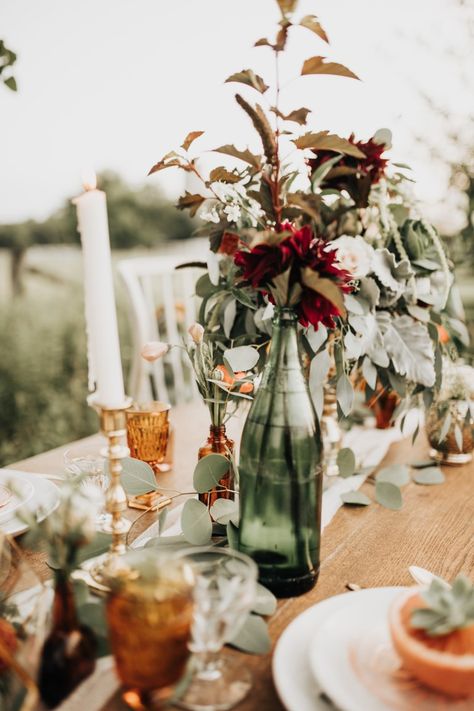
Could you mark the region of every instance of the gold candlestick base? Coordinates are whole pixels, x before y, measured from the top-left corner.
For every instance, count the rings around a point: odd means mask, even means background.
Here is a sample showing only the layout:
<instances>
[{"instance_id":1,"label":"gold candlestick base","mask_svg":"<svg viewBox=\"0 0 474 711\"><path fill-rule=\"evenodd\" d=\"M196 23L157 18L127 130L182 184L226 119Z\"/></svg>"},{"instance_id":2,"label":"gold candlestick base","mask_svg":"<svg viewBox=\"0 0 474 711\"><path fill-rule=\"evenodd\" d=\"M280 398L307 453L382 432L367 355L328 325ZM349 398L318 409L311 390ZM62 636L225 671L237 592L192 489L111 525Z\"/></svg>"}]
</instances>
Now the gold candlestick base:
<instances>
[{"instance_id":1,"label":"gold candlestick base","mask_svg":"<svg viewBox=\"0 0 474 711\"><path fill-rule=\"evenodd\" d=\"M108 459L110 483L106 495L106 510L110 515L110 524L105 525L103 530L112 534L112 541L108 552L90 562L87 571L92 579L103 589L107 587L107 581L117 575L123 568L120 557L126 552L126 537L131 525L130 521L123 515L127 508L127 495L121 483L122 464L121 460L129 455L129 448L123 444L126 434L126 412L132 404L132 398L126 398L120 407L110 408L97 403L91 398L88 402L99 412L101 432L108 438L108 444L100 453Z\"/></svg>"}]
</instances>

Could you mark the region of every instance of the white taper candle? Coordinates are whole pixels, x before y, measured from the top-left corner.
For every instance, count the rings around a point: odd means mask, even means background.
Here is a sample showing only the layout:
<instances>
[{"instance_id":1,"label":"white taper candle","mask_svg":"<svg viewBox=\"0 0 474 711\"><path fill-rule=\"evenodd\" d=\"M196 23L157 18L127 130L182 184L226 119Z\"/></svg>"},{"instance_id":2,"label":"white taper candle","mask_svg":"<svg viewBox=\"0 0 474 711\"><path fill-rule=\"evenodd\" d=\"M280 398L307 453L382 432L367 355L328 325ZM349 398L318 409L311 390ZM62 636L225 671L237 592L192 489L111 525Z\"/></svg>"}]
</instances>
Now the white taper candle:
<instances>
[{"instance_id":1,"label":"white taper candle","mask_svg":"<svg viewBox=\"0 0 474 711\"><path fill-rule=\"evenodd\" d=\"M95 380L96 386L94 399L97 404L110 408L122 406L125 398L118 331L115 299L105 192L96 189L94 185L85 185L86 191L73 201L77 209L78 227L81 237L83 256L86 322L88 339L89 373L89 384Z\"/></svg>"}]
</instances>

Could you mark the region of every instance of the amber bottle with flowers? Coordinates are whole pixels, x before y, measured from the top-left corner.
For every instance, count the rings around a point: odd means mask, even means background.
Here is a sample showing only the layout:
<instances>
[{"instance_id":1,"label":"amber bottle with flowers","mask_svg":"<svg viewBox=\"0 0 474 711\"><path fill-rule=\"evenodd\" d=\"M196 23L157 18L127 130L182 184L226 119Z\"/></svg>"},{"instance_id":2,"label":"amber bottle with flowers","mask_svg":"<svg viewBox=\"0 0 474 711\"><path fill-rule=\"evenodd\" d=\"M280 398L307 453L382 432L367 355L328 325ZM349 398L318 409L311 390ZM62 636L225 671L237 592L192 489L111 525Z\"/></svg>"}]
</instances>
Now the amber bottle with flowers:
<instances>
[{"instance_id":1,"label":"amber bottle with flowers","mask_svg":"<svg viewBox=\"0 0 474 711\"><path fill-rule=\"evenodd\" d=\"M250 346L231 348L222 351L206 335L204 327L198 323L193 323L188 330L190 338L183 346L190 360L199 392L209 412L210 422L208 438L198 450L198 460L210 454L220 454L229 459L229 469L222 475L214 488L208 492L199 494L199 499L210 508L218 498L235 499L234 467L232 462L234 450L234 441L227 436L226 424L243 401L252 399L254 376L252 372L260 357L257 349ZM141 356L150 362L166 355L173 345L159 342L150 342L143 347Z\"/></svg>"}]
</instances>

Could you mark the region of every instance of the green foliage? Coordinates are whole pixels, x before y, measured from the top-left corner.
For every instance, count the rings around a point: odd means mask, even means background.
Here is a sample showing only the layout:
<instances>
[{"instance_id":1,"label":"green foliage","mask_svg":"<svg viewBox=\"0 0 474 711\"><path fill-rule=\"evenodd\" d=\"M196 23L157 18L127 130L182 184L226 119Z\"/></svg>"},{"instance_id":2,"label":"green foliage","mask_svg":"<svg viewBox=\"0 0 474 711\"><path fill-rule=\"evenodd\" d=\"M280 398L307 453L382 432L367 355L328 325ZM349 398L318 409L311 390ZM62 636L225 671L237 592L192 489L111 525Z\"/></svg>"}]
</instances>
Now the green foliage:
<instances>
[{"instance_id":1,"label":"green foliage","mask_svg":"<svg viewBox=\"0 0 474 711\"><path fill-rule=\"evenodd\" d=\"M362 492L358 491L350 491L342 494L340 498L344 504L362 506L368 506L371 502L370 498Z\"/></svg>"},{"instance_id":2,"label":"green foliage","mask_svg":"<svg viewBox=\"0 0 474 711\"><path fill-rule=\"evenodd\" d=\"M6 87L13 91L17 91L17 84L12 72L12 68L16 61L17 57L16 53L11 50L12 49L7 48L4 41L0 39L0 81L2 81Z\"/></svg>"},{"instance_id":3,"label":"green foliage","mask_svg":"<svg viewBox=\"0 0 474 711\"><path fill-rule=\"evenodd\" d=\"M81 299L77 289L71 289L52 303L49 299L21 298L0 310L0 363L0 465L4 465L39 452L51 449L64 443L90 434L97 429L97 416L86 404L87 384L87 363Z\"/></svg>"},{"instance_id":4,"label":"green foliage","mask_svg":"<svg viewBox=\"0 0 474 711\"><path fill-rule=\"evenodd\" d=\"M474 624L474 585L465 576L459 575L451 586L440 580L433 580L429 588L421 593L423 600L427 603L427 607L414 609L411 616L411 627L422 630L428 635L433 637L445 635L456 630L461 629Z\"/></svg>"}]
</instances>

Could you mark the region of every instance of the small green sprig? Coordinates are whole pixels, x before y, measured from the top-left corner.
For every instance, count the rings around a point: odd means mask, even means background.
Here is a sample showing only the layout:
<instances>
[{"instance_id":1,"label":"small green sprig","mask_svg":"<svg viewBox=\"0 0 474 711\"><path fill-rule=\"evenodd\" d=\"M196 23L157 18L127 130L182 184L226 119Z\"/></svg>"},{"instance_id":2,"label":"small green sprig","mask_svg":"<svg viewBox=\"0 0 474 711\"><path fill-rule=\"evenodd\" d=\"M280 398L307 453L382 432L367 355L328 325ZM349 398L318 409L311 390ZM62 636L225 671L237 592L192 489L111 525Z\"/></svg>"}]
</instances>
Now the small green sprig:
<instances>
[{"instance_id":1,"label":"small green sprig","mask_svg":"<svg viewBox=\"0 0 474 711\"><path fill-rule=\"evenodd\" d=\"M446 635L456 630L464 628L474 623L474 584L464 576L460 575L455 580L451 587L439 580L433 580L429 588L421 594L428 607L413 609L411 616L411 627L422 630L429 636L434 637Z\"/></svg>"}]
</instances>

